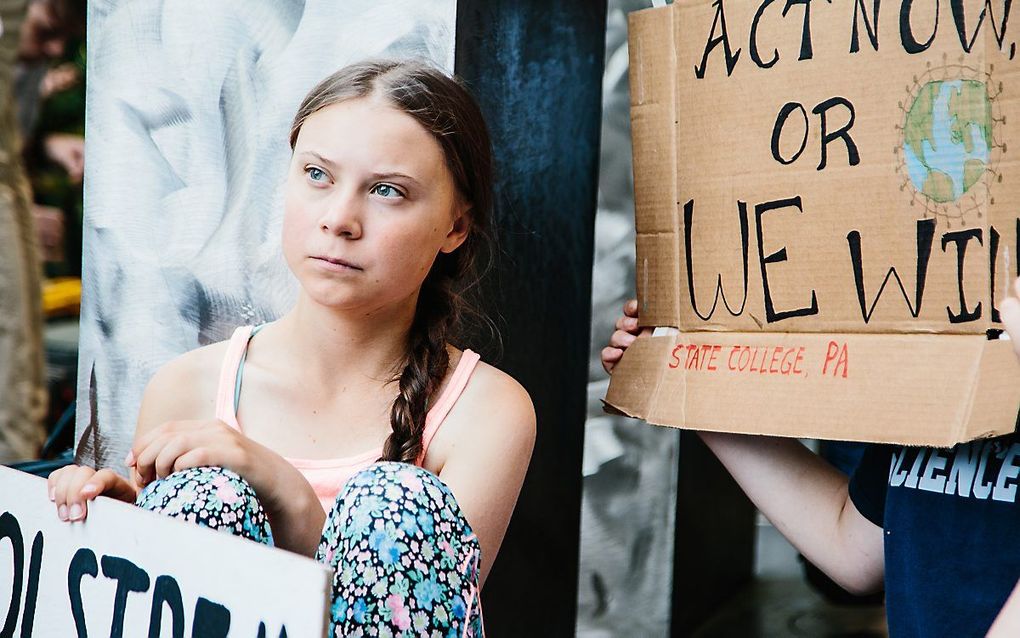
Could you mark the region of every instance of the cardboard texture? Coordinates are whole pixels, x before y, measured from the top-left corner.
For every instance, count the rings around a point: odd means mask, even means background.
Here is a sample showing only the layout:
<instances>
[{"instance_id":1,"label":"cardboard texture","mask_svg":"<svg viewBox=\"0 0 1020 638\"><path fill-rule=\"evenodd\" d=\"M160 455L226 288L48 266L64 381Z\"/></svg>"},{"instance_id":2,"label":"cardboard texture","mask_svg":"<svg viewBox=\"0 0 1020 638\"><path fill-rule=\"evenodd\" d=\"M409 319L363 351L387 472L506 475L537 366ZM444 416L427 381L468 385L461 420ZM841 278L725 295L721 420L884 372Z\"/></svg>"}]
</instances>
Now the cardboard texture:
<instances>
[{"instance_id":1,"label":"cardboard texture","mask_svg":"<svg viewBox=\"0 0 1020 638\"><path fill-rule=\"evenodd\" d=\"M699 429L941 446L1014 431L1020 404L1020 368L1008 342L994 339L1001 327L996 306L1020 271L1016 256L1020 222L1020 175L1011 142L1020 123L1020 80L1007 0L838 0L832 3L803 0L679 0L675 4L630 14L630 77L637 239L637 287L641 325L679 328L680 335L640 340L630 348L614 374L606 404L654 423Z\"/></svg>"}]
</instances>

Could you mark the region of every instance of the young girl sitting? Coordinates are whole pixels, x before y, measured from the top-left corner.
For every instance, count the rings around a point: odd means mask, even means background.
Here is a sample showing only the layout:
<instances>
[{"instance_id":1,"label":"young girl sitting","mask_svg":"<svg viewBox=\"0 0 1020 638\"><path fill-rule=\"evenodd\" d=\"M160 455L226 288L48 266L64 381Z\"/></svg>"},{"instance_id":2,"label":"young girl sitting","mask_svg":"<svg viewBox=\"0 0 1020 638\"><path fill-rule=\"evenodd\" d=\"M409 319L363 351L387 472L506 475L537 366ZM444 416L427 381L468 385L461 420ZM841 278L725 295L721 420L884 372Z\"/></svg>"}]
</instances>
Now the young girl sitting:
<instances>
[{"instance_id":1,"label":"young girl sitting","mask_svg":"<svg viewBox=\"0 0 1020 638\"><path fill-rule=\"evenodd\" d=\"M101 494L133 502L144 508L310 556L334 569L332 619L335 636L377 634L385 627L398 635L483 635L478 592L499 549L526 472L535 437L535 416L528 394L511 377L479 361L477 353L452 347L462 303L457 291L472 283L474 258L489 228L492 191L490 140L477 103L459 83L427 65L406 62L372 61L344 68L317 85L302 102L291 128L292 157L287 178L281 250L301 287L295 306L279 320L258 327L239 327L230 340L188 352L160 368L146 387L131 452L125 462L132 469L130 481L109 469L69 466L50 475L50 495L63 521L84 521L89 500Z\"/></svg>"}]
</instances>

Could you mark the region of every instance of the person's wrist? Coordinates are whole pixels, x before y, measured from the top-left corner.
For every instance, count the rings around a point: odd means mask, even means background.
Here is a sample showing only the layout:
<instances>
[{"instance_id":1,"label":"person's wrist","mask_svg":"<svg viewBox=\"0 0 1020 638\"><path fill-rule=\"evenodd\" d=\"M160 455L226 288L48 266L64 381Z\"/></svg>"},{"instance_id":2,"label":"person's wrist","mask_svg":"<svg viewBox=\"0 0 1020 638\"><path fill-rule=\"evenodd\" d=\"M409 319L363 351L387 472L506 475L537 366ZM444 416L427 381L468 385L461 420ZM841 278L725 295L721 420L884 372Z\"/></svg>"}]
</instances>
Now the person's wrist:
<instances>
[{"instance_id":1,"label":"person's wrist","mask_svg":"<svg viewBox=\"0 0 1020 638\"><path fill-rule=\"evenodd\" d=\"M260 487L264 487L265 482L263 477L267 474L265 464L273 462L264 452L269 450L245 437L239 440L237 453L231 463L229 468L246 480L258 491Z\"/></svg>"},{"instance_id":2,"label":"person's wrist","mask_svg":"<svg viewBox=\"0 0 1020 638\"><path fill-rule=\"evenodd\" d=\"M299 513L305 511L308 506L305 491L288 489L288 478L297 471L283 457L262 445L246 439L242 444L238 467L234 470L252 486L262 503L272 510ZM306 491L315 496L311 489Z\"/></svg>"}]
</instances>

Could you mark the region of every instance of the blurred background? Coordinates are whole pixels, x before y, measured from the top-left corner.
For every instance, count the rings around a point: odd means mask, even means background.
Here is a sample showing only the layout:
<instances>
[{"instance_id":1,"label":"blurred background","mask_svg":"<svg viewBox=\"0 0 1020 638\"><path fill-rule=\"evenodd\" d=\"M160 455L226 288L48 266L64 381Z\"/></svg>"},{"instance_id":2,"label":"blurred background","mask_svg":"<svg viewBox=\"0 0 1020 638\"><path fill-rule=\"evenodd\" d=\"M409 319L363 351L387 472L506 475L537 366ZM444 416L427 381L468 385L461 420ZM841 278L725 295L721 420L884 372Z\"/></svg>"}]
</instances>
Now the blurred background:
<instances>
[{"instance_id":1,"label":"blurred background","mask_svg":"<svg viewBox=\"0 0 1020 638\"><path fill-rule=\"evenodd\" d=\"M73 439L80 294L85 101L85 0L3 0L0 4L0 39L3 127L0 138L0 300L0 459L5 463L40 458L49 459L70 448Z\"/></svg>"},{"instance_id":2,"label":"blurred background","mask_svg":"<svg viewBox=\"0 0 1020 638\"><path fill-rule=\"evenodd\" d=\"M570 410L567 425L557 426L570 443L562 471L573 475L580 489L564 492L570 502L549 504L526 496L521 509L528 520L555 506L567 512L561 542L565 575L557 587L562 614L550 612L548 626L527 633L508 622L501 628L490 619L491 635L552 636L575 634L579 636L885 636L881 596L858 600L842 592L809 566L747 502L695 437L603 413L601 400L609 384L598 358L625 300L634 296L634 242L626 14L663 3L646 0L610 0L596 11L591 3L564 3L558 15L537 3L485 2L457 6L457 72L481 77L489 69L465 59L487 44L485 29L493 30L497 47L514 48L507 60L573 55L574 37L593 41L592 53L578 53L593 75L574 78L584 96L601 94L601 108L587 107L596 124L591 145L580 147L597 168L597 199L582 201L579 243L591 241L591 284L586 417ZM96 388L91 372L79 372L84 176L85 172L86 0L0 0L0 110L0 458L1 462L43 475L72 459L76 427L83 433L82 409L76 418L77 388ZM513 144L517 124L503 108L529 108L505 99L510 84L531 71L506 62L490 86L476 78L475 85L494 130L498 153ZM550 254L539 223L527 218L528 207L504 184L501 224L512 231L508 251L515 252L514 241L528 240ZM225 319L204 324L206 341L231 328L228 318L249 319L272 310L214 301ZM497 578L490 591L514 589L542 592L537 568L503 568L505 586ZM453 42L443 31L422 31L421 24L437 24L418 17L393 41L398 50L416 42ZM847 472L852 470L859 453L851 445L813 445ZM542 471L557 462L537 456L530 482L537 491L557 476ZM554 125L576 115L539 104ZM548 32L545 23L573 19L574 32ZM85 396L84 420L95 420L98 400ZM541 157L551 140L538 136L532 149ZM117 2L101 2L90 8L104 17ZM587 300L587 272L579 275L579 299ZM95 318L83 330L110 335ZM118 170L130 172L137 157L130 153ZM508 171L533 169L502 160ZM583 337L588 326L574 322L572 330ZM90 259L104 260L103 252L93 247ZM527 262L518 249L510 263ZM153 171L140 160L139 172ZM585 307L576 319L588 321Z\"/></svg>"}]
</instances>

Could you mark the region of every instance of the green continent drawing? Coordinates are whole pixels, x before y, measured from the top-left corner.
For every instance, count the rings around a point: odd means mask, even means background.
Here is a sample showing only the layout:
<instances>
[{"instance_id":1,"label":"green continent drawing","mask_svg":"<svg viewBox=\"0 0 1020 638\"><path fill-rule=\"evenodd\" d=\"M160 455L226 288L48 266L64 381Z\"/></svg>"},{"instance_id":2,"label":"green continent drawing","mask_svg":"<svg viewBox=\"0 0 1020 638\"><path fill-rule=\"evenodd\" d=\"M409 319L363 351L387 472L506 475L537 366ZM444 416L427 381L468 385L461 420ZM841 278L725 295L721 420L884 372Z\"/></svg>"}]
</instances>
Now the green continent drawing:
<instances>
[{"instance_id":1,"label":"green continent drawing","mask_svg":"<svg viewBox=\"0 0 1020 638\"><path fill-rule=\"evenodd\" d=\"M941 203L956 201L978 181L988 168L989 151L993 144L992 131L992 106L984 82L968 79L930 81L921 88L906 114L904 125L904 157L910 179L917 191L933 201Z\"/></svg>"}]
</instances>

